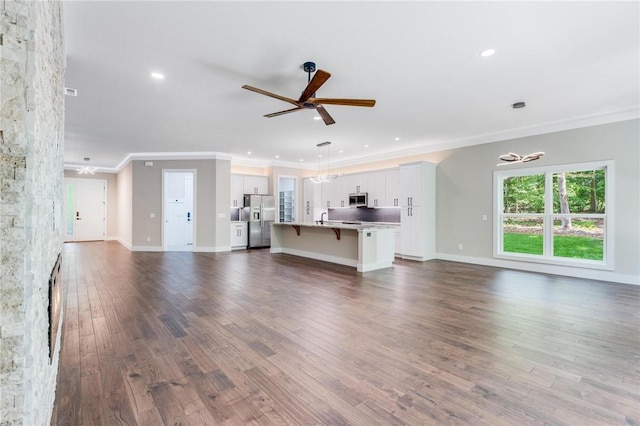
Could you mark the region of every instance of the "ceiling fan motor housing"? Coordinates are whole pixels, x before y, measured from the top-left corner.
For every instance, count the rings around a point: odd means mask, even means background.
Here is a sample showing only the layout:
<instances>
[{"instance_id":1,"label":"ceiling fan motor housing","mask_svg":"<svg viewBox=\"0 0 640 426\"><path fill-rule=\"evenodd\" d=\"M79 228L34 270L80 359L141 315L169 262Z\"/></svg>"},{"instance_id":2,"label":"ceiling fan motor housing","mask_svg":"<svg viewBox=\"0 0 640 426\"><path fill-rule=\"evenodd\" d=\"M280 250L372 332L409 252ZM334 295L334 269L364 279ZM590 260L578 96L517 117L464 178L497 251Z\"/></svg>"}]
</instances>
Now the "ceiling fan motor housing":
<instances>
[{"instance_id":1,"label":"ceiling fan motor housing","mask_svg":"<svg viewBox=\"0 0 640 426\"><path fill-rule=\"evenodd\" d=\"M316 70L316 65L314 62L308 61L303 64L303 70L308 73L315 72Z\"/></svg>"}]
</instances>

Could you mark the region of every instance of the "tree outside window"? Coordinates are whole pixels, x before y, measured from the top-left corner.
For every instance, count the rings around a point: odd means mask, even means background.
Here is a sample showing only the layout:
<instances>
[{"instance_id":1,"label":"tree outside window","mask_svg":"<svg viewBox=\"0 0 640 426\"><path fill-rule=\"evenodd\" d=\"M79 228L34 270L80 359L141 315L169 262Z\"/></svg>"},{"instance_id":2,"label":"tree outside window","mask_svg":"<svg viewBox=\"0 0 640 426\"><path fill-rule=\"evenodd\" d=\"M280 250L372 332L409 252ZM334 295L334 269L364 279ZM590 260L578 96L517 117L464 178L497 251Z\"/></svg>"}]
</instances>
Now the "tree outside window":
<instances>
[{"instance_id":1,"label":"tree outside window","mask_svg":"<svg viewBox=\"0 0 640 426\"><path fill-rule=\"evenodd\" d=\"M603 264L606 260L606 241L607 207L607 173L609 162L591 163L583 170L584 165L574 165L536 169L501 171L496 172L497 189L501 195L497 200L499 224L497 228L498 244L495 255L513 255L538 261L552 260L562 263L562 259Z\"/></svg>"}]
</instances>

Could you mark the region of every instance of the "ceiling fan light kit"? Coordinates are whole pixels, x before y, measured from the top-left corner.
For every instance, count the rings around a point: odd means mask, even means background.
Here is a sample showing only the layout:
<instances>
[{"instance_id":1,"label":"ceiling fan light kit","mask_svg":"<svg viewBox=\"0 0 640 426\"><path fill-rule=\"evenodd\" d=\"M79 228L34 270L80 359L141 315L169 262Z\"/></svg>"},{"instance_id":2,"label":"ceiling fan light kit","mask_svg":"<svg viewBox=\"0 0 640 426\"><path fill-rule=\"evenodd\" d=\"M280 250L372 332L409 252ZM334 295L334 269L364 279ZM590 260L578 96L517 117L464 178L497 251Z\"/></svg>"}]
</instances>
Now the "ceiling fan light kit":
<instances>
[{"instance_id":1,"label":"ceiling fan light kit","mask_svg":"<svg viewBox=\"0 0 640 426\"><path fill-rule=\"evenodd\" d=\"M308 61L302 65L302 69L308 74L308 83L301 95L297 100L248 85L243 85L242 88L267 96L287 102L295 106L294 108L263 115L270 118L302 110L307 109L314 109L327 126L335 123L335 121L322 105L362 106L360 107L373 107L376 101L372 99L325 98L316 98L316 91L332 76L328 72L320 69L316 72L316 63ZM315 72L312 79L311 72Z\"/></svg>"}]
</instances>

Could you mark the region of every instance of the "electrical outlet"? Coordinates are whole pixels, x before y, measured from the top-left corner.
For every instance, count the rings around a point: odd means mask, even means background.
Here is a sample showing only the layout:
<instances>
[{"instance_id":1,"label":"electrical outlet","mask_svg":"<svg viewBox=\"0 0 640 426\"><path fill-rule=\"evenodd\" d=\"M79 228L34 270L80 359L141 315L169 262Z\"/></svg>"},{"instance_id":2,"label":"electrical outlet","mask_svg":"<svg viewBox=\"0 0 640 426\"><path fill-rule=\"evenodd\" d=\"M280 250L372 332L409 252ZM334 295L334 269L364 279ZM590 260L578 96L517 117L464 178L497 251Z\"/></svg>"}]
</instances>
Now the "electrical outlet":
<instances>
[{"instance_id":1,"label":"electrical outlet","mask_svg":"<svg viewBox=\"0 0 640 426\"><path fill-rule=\"evenodd\" d=\"M458 244L458 249L461 250L463 250L463 244L461 243Z\"/></svg>"},{"instance_id":2,"label":"electrical outlet","mask_svg":"<svg viewBox=\"0 0 640 426\"><path fill-rule=\"evenodd\" d=\"M149 238L148 236L146 239L147 242L150 242L151 240L150 236Z\"/></svg>"},{"instance_id":3,"label":"electrical outlet","mask_svg":"<svg viewBox=\"0 0 640 426\"><path fill-rule=\"evenodd\" d=\"M482 215L482 220L485 221L489 220L488 219L487 215L485 214Z\"/></svg>"}]
</instances>

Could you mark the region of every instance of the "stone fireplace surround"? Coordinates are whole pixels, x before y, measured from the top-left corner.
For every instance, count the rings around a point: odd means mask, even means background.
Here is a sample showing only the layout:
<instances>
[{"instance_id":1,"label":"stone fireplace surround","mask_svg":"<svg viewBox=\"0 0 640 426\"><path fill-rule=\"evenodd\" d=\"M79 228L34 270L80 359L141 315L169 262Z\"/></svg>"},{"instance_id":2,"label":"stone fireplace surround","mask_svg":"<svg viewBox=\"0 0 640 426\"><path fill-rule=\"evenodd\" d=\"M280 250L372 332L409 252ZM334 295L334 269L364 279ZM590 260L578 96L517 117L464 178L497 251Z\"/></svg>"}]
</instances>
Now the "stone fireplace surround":
<instances>
[{"instance_id":1,"label":"stone fireplace surround","mask_svg":"<svg viewBox=\"0 0 640 426\"><path fill-rule=\"evenodd\" d=\"M0 0L0 296L0 423L4 425L49 425L54 402L60 345L58 341L50 363L49 354L49 277L62 247L61 214L63 172L64 74L64 54L61 24L61 2L55 1Z\"/></svg>"}]
</instances>

